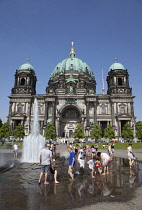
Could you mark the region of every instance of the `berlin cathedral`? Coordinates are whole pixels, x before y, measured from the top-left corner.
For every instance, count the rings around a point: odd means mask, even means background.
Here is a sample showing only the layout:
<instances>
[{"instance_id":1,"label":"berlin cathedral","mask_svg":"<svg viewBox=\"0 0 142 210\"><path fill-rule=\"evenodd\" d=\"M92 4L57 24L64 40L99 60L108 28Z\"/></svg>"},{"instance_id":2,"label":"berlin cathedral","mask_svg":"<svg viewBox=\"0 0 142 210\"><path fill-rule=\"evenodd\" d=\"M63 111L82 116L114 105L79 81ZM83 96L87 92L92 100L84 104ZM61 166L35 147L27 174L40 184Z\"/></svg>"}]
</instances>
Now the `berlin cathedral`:
<instances>
[{"instance_id":1,"label":"berlin cathedral","mask_svg":"<svg viewBox=\"0 0 142 210\"><path fill-rule=\"evenodd\" d=\"M37 80L36 73L32 65L28 62L20 66L17 71L16 69L14 85L11 91L9 109L8 121L13 131L19 123L23 125L26 137L30 131L30 125L33 119L33 115L34 99L36 98L38 102L38 114L41 133L44 133L44 130L48 123L52 123L56 129L57 137L72 137L77 124L80 123L84 130L85 135L89 138L92 125L98 123L102 130L102 136L104 130L110 123L115 131L115 135L117 139L121 138L122 129L125 123L129 123L133 128L134 118L134 107L133 102L132 89L129 85L129 76L128 72L121 63L118 63L117 60L112 64L108 70L107 81L107 94L102 88L102 94L96 94L96 82L94 74L88 65L82 60L76 57L73 43L72 42L71 50L68 58L65 59L58 63L50 75L45 94L36 94L36 84Z\"/></svg>"}]
</instances>

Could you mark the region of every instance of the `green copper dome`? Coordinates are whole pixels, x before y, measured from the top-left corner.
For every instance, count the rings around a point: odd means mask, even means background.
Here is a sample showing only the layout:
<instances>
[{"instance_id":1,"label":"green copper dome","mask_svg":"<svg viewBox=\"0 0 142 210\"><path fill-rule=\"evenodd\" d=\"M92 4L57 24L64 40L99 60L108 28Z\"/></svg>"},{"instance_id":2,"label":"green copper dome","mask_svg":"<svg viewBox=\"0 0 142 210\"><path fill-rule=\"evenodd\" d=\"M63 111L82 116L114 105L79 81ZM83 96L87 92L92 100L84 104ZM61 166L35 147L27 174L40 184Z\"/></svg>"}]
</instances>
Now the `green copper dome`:
<instances>
[{"instance_id":1,"label":"green copper dome","mask_svg":"<svg viewBox=\"0 0 142 210\"><path fill-rule=\"evenodd\" d=\"M118 69L123 70L125 70L124 66L120 63L114 63L110 66L109 71Z\"/></svg>"},{"instance_id":2,"label":"green copper dome","mask_svg":"<svg viewBox=\"0 0 142 210\"><path fill-rule=\"evenodd\" d=\"M75 57L75 54L73 44L71 49L70 56L70 57L63 60L59 63L57 64L52 73L50 76L53 77L59 74L63 73L72 72L72 71L74 72L81 73L85 73L91 76L92 77L94 77L94 75L90 68L85 62L80 59Z\"/></svg>"},{"instance_id":3,"label":"green copper dome","mask_svg":"<svg viewBox=\"0 0 142 210\"><path fill-rule=\"evenodd\" d=\"M33 66L29 63L24 63L26 64L22 64L19 68L18 70L33 70L34 72L34 70Z\"/></svg>"}]
</instances>

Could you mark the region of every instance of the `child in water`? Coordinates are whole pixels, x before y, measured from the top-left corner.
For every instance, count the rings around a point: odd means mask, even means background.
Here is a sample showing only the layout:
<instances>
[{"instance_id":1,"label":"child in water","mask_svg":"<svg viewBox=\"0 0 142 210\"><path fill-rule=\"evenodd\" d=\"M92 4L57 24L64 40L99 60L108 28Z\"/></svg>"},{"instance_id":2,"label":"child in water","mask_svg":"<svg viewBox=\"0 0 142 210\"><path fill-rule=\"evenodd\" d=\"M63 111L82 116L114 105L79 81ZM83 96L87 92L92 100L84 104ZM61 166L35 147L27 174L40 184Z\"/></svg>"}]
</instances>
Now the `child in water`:
<instances>
[{"instance_id":1,"label":"child in water","mask_svg":"<svg viewBox=\"0 0 142 210\"><path fill-rule=\"evenodd\" d=\"M101 174L102 170L101 169L101 162L99 158L96 158L95 165L95 175L97 171Z\"/></svg>"},{"instance_id":2,"label":"child in water","mask_svg":"<svg viewBox=\"0 0 142 210\"><path fill-rule=\"evenodd\" d=\"M89 169L91 169L91 177L94 178L95 178L93 174L94 174L94 165L95 161L94 163L94 158L91 159L86 163L89 164Z\"/></svg>"}]
</instances>

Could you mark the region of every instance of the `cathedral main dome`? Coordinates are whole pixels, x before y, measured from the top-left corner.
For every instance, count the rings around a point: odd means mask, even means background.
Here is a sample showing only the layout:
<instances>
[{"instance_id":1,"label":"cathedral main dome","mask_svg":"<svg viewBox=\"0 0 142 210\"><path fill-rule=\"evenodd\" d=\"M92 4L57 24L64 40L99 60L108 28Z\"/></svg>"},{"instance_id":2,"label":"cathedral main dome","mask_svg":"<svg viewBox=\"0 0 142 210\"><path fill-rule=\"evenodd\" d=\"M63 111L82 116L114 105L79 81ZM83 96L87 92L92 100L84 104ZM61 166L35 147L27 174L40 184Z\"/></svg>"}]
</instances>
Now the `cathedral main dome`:
<instances>
[{"instance_id":1,"label":"cathedral main dome","mask_svg":"<svg viewBox=\"0 0 142 210\"><path fill-rule=\"evenodd\" d=\"M56 66L50 76L51 77L53 77L59 74L71 72L84 73L94 78L94 75L90 68L84 61L80 59L75 57L76 53L75 55L73 44L72 45L71 51L70 53L70 57L63 60L59 63Z\"/></svg>"}]
</instances>

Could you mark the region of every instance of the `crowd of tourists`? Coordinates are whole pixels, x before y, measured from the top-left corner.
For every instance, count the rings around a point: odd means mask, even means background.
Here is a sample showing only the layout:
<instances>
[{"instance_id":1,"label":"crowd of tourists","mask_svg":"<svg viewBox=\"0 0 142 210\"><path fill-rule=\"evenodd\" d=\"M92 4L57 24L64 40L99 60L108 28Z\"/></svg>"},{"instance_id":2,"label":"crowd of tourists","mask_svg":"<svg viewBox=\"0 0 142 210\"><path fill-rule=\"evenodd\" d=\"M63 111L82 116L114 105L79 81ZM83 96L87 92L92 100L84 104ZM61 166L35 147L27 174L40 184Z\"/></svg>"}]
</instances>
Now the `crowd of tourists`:
<instances>
[{"instance_id":1,"label":"crowd of tourists","mask_svg":"<svg viewBox=\"0 0 142 210\"><path fill-rule=\"evenodd\" d=\"M74 145L73 144L69 142L65 142L66 146L67 146L67 150L69 153L68 173L70 177L70 181L75 181L74 174L79 174L83 175L85 171L84 169L87 167L91 170L90 171L91 178L95 178L95 177L97 173L102 176L102 175L106 175L109 174L109 163L113 160L114 154L114 143L108 143L107 147L108 151L108 153L106 153L98 151L98 145L96 142L94 145L90 146L89 145L83 146L82 144L78 144ZM57 180L57 170L55 167L55 161L54 157L56 156L56 144L57 143L54 142L50 143L46 143L45 147L41 150L40 157L41 170L39 179L38 183L40 184L44 173L45 175L45 179L44 184L50 184L47 181L48 174L53 175L54 177L54 181L55 183L59 183ZM129 144L128 148L127 148L129 163L130 169L134 164L135 157L132 151L132 144ZM74 169L77 167L75 166L79 166L79 170L75 172Z\"/></svg>"},{"instance_id":2,"label":"crowd of tourists","mask_svg":"<svg viewBox=\"0 0 142 210\"><path fill-rule=\"evenodd\" d=\"M105 175L109 173L108 168L108 166L112 159L110 155L106 153L98 152L98 144L94 144L96 145L92 145L91 147L87 145L88 146L79 147L81 146L77 145L74 147L68 146L68 150L70 154L69 160L69 164L68 173L70 176L70 181L73 181L74 179L73 168L79 164L79 170L78 174L82 174L84 173L84 169L86 165L89 167L92 179L93 178L95 178L95 174L98 173L101 175Z\"/></svg>"}]
</instances>

